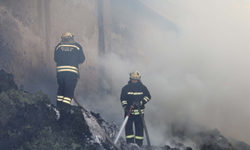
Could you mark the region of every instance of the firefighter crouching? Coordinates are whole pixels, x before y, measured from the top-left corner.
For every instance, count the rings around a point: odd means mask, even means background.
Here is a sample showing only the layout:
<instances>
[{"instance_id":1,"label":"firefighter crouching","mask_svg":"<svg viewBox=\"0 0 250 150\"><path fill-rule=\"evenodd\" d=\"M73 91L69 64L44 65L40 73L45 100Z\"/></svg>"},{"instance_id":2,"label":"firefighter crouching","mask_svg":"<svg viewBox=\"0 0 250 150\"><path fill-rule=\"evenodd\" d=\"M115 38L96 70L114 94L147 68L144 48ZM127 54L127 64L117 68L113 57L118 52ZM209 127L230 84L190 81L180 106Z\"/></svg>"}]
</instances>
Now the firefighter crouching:
<instances>
[{"instance_id":1,"label":"firefighter crouching","mask_svg":"<svg viewBox=\"0 0 250 150\"><path fill-rule=\"evenodd\" d=\"M125 112L125 116L126 116L126 112L128 112L130 107L134 102L138 102L140 104L137 106L135 105L130 116L126 125L125 128L126 139L127 143L132 143L136 142L138 146L142 146L144 137L143 130L143 123L139 113L138 106L139 106L142 112L144 118L144 112L145 104L149 102L151 98L151 96L146 86L143 85L140 79L141 77L140 73L137 71L133 71L135 72L130 73L130 80L127 85L126 85L122 88L120 100ZM133 122L135 125L135 134L134 136L133 127Z\"/></svg>"},{"instance_id":2,"label":"firefighter crouching","mask_svg":"<svg viewBox=\"0 0 250 150\"><path fill-rule=\"evenodd\" d=\"M72 100L79 75L78 64L80 64L84 62L85 58L81 45L74 41L74 37L71 33L67 32L61 36L61 41L55 48L54 55L54 59L57 65L57 81L59 88L58 86L57 99L57 106L62 110L69 109L71 105L71 100Z\"/></svg>"}]
</instances>

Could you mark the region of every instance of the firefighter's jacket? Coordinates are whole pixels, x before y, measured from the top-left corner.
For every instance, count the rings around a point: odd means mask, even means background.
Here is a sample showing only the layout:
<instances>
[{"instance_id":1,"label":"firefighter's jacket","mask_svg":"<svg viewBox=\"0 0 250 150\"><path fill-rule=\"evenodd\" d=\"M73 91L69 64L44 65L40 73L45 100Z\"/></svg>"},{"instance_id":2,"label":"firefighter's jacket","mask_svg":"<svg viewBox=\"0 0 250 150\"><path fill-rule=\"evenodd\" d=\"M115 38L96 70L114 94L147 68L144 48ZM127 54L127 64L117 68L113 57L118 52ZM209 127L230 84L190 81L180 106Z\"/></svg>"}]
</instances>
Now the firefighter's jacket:
<instances>
[{"instance_id":1,"label":"firefighter's jacket","mask_svg":"<svg viewBox=\"0 0 250 150\"><path fill-rule=\"evenodd\" d=\"M75 42L70 43L66 43L60 42L55 48L54 55L54 59L57 64L57 73L62 72L72 72L78 74L79 72L78 68L78 64L80 64L84 62L85 58L81 45Z\"/></svg>"},{"instance_id":2,"label":"firefighter's jacket","mask_svg":"<svg viewBox=\"0 0 250 150\"><path fill-rule=\"evenodd\" d=\"M139 102L141 101L143 103L139 103L140 108L142 111L143 114L144 112L145 104L149 102L151 98L151 96L146 86L141 83L141 81L138 81L138 82L134 84L130 81L129 80L128 84L123 87L122 90L120 98L122 106L130 107L135 102ZM132 110L132 115L139 115L138 107L135 104L133 111Z\"/></svg>"}]
</instances>

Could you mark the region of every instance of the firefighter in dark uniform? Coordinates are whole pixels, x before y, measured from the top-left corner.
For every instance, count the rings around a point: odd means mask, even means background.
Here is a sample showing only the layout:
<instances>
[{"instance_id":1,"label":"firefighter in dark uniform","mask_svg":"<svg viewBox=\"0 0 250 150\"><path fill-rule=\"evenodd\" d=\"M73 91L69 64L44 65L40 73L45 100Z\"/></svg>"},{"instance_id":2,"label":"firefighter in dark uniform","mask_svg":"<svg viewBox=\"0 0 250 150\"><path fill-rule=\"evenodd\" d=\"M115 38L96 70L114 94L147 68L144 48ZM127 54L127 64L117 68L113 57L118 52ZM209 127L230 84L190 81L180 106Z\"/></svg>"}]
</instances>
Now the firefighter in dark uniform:
<instances>
[{"instance_id":1,"label":"firefighter in dark uniform","mask_svg":"<svg viewBox=\"0 0 250 150\"><path fill-rule=\"evenodd\" d=\"M141 77L140 73L137 71L133 71L135 72L130 73L130 80L127 85L126 85L122 88L120 100L121 100L122 107L124 108L125 114L129 111L130 106L135 102L139 103L137 104L139 105L135 105L130 116L126 125L125 128L126 139L127 143L134 143L134 139L138 146L142 146L144 137L143 135L143 131L144 129L142 120L139 113L138 106L139 106L144 117L144 112L145 104L149 102L151 98L151 96L146 86L143 85L140 79ZM134 136L133 127L133 122L135 125L135 134Z\"/></svg>"},{"instance_id":2,"label":"firefighter in dark uniform","mask_svg":"<svg viewBox=\"0 0 250 150\"><path fill-rule=\"evenodd\" d=\"M85 58L81 45L74 41L74 37L71 33L67 32L61 36L61 41L55 48L54 55L54 59L57 65L57 82L59 86L58 88L57 97L57 105L59 108L64 110L70 108L71 104L71 100L72 100L79 75L78 64L80 64L84 62Z\"/></svg>"}]
</instances>

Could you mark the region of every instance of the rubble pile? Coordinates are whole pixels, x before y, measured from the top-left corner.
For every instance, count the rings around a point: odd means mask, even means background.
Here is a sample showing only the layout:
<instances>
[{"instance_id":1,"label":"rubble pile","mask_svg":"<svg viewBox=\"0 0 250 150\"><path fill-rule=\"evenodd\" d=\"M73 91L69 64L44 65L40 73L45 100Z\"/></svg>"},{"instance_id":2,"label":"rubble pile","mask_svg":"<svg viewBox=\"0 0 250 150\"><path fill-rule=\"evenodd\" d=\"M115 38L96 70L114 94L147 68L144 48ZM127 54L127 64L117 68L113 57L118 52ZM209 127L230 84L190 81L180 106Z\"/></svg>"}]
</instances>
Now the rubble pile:
<instances>
[{"instance_id":1,"label":"rubble pile","mask_svg":"<svg viewBox=\"0 0 250 150\"><path fill-rule=\"evenodd\" d=\"M115 150L115 148L107 141L102 132L104 132L113 140L114 140L119 130L118 126L113 122L110 123L105 121L100 115L90 111L83 113L80 107L72 106L70 111L67 113L60 113L59 109L51 103L49 98L42 91L32 94L18 89L16 84L15 84L13 75L5 72L4 70L0 70L0 149L7 150L55 150ZM194 131L192 129L188 129L180 124L176 124L172 126L172 135L184 141L188 139L197 144L199 150L238 150L217 130L212 130L202 129L200 126L194 127L202 130ZM192 148L186 146L180 142L176 142L173 140L169 140L171 141L169 145L159 146L152 146L151 150L192 150ZM135 144L126 144L125 139L121 137L116 145L122 150L149 150L148 146L139 147ZM247 147L250 145L244 144L237 147ZM236 139L233 143L237 143Z\"/></svg>"},{"instance_id":2,"label":"rubble pile","mask_svg":"<svg viewBox=\"0 0 250 150\"><path fill-rule=\"evenodd\" d=\"M0 96L0 149L7 150L35 150L33 149L42 150L66 150L70 149L74 150L83 149L95 149L95 146L87 143L86 141L90 138L91 134L87 125L82 115L80 110L72 108L74 112L68 119L62 118L58 119L60 114L55 106L51 105L50 99L42 91L32 94L17 89L17 87L14 83L12 74L8 74L2 70L0 72L0 87L1 91Z\"/></svg>"}]
</instances>

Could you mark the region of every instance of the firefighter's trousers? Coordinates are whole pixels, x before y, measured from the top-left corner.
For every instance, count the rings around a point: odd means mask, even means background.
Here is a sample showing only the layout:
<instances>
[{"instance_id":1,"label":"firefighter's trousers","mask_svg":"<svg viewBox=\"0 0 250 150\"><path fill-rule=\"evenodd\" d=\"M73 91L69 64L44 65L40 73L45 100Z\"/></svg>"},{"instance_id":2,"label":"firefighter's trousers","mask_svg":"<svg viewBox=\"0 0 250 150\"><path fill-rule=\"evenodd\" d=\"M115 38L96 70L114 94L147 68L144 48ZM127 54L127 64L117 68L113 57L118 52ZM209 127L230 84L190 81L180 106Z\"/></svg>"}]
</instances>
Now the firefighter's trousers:
<instances>
[{"instance_id":1,"label":"firefighter's trousers","mask_svg":"<svg viewBox=\"0 0 250 150\"><path fill-rule=\"evenodd\" d=\"M78 78L77 80L77 76L78 77L76 73L70 72L61 72L57 73L57 81L59 88L58 86L57 99L57 106L60 108L67 106L71 104L71 101L74 95L74 91L77 83Z\"/></svg>"},{"instance_id":2,"label":"firefighter's trousers","mask_svg":"<svg viewBox=\"0 0 250 150\"><path fill-rule=\"evenodd\" d=\"M139 115L134 115L130 114L132 115L130 116L126 125L125 128L126 139L127 143L134 143L134 139L138 146L142 146L143 142L143 129L144 131L143 127L143 123L141 119L141 116ZM133 122L135 126L135 134L134 136L133 127ZM143 116L144 118L144 115Z\"/></svg>"}]
</instances>

